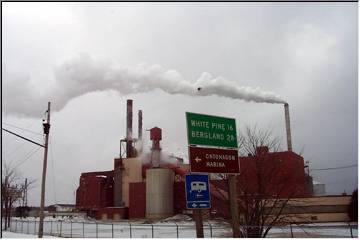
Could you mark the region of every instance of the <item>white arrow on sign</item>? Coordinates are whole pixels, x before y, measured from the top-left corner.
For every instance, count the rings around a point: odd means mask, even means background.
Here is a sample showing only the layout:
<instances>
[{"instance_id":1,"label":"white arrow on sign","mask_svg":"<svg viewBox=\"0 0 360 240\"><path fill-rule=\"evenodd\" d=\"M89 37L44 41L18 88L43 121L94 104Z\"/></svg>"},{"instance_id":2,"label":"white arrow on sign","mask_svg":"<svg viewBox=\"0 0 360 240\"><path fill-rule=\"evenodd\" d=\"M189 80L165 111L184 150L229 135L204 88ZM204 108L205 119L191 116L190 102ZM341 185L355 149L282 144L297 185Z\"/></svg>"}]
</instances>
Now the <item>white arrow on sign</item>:
<instances>
[{"instance_id":1,"label":"white arrow on sign","mask_svg":"<svg viewBox=\"0 0 360 240\"><path fill-rule=\"evenodd\" d=\"M201 159L197 157L194 159L196 162L200 162L201 160Z\"/></svg>"},{"instance_id":2,"label":"white arrow on sign","mask_svg":"<svg viewBox=\"0 0 360 240\"><path fill-rule=\"evenodd\" d=\"M197 205L198 204L194 203L193 202L192 207L196 207Z\"/></svg>"}]
</instances>

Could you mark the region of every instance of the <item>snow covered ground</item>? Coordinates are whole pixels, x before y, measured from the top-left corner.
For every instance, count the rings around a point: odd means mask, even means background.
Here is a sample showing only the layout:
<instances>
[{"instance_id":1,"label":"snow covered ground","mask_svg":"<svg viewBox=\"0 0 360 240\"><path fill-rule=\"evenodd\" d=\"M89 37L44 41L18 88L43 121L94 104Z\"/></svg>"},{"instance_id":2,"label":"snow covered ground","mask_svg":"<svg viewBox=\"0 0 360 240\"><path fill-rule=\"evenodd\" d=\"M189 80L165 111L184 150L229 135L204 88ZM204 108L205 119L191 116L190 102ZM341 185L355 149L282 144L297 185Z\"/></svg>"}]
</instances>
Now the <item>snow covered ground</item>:
<instances>
[{"instance_id":1,"label":"snow covered ground","mask_svg":"<svg viewBox=\"0 0 360 240\"><path fill-rule=\"evenodd\" d=\"M2 238L22 238L20 239L25 238L37 238L37 235L25 234L17 233L6 231L2 231ZM44 238L55 238L57 237L49 236L44 236Z\"/></svg>"},{"instance_id":2,"label":"snow covered ground","mask_svg":"<svg viewBox=\"0 0 360 240\"><path fill-rule=\"evenodd\" d=\"M153 221L145 219L134 221L123 220L115 222L105 221L97 221L87 218L72 219L68 218L57 218L47 217L44 222L44 235L61 237L94 238L98 237L101 238L165 238L196 238L195 222L188 215L177 215L172 217L158 221ZM326 238L335 237L339 238L344 237L352 237L348 223L323 223L321 224L306 224L298 226L292 225L292 233L293 237L321 237ZM220 237L224 238L232 236L230 224L221 219L204 221L204 234L206 238L216 237ZM38 219L30 218L25 219L13 218L11 224L11 230L12 232L29 234L30 237L36 237L36 233L38 228ZM291 229L289 225L285 227L273 227L269 232L268 237L284 238L283 237L291 238ZM358 237L357 225L352 227L353 237ZM11 238L13 236L2 236Z\"/></svg>"},{"instance_id":3,"label":"snow covered ground","mask_svg":"<svg viewBox=\"0 0 360 240\"><path fill-rule=\"evenodd\" d=\"M298 226L292 226L293 237L296 238L351 238L351 234L350 229L348 225L343 223L327 225L319 224L321 225L313 224L306 224ZM291 230L289 226L284 227L273 227L270 231L267 237L272 238L276 237L277 238L281 238L286 237L291 238ZM353 226L352 231L353 237L357 237L358 235L357 231L357 227Z\"/></svg>"}]
</instances>

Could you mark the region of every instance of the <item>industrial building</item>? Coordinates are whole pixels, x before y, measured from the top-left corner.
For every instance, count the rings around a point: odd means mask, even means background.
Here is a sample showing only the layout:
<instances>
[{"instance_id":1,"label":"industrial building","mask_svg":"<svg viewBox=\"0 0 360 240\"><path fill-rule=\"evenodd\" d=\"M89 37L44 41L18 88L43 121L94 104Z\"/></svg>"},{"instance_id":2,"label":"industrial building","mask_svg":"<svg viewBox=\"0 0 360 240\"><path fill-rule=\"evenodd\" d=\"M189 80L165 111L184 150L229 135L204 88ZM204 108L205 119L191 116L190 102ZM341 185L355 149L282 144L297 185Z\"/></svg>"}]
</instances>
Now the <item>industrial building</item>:
<instances>
[{"instance_id":1,"label":"industrial building","mask_svg":"<svg viewBox=\"0 0 360 240\"><path fill-rule=\"evenodd\" d=\"M189 165L182 163L181 158L178 163L172 164L160 161L162 133L161 129L157 127L150 129L150 138L152 142L151 153L143 154L141 147L142 135L142 111L138 111L138 138L132 138L132 125L133 117L132 100L127 100L127 125L126 138L120 141L120 157L114 159L114 168L110 171L81 173L79 186L76 192L76 210L84 212L91 217L104 220L109 219L115 220L124 219L147 218L154 219L163 218L180 213L189 213L185 206L184 177L189 171ZM256 175L256 159L264 161L263 167L267 170L263 174L274 174L272 181L267 183L266 195L270 197L277 193L282 197L308 197L312 195L312 180L304 171L304 159L292 151L289 114L287 104L285 104L285 116L288 150L283 152L270 152L266 146L259 147L257 153L253 156L239 157L240 168L242 172L237 178L238 185L247 184L246 191L255 191L260 184ZM228 188L227 181L212 174L210 183L212 207L206 212L209 216L229 218L230 214L228 204ZM283 188L278 190L279 186Z\"/></svg>"}]
</instances>

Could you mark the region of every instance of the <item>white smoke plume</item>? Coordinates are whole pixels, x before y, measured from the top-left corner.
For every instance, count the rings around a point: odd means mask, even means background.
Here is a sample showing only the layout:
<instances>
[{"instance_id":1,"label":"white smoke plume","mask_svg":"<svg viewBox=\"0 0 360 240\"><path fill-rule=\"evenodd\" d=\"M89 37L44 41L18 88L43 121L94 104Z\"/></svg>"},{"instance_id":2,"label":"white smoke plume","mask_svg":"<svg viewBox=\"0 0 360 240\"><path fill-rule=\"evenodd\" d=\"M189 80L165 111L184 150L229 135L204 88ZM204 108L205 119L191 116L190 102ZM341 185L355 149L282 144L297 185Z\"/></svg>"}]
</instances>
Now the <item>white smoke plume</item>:
<instances>
[{"instance_id":1,"label":"white smoke plume","mask_svg":"<svg viewBox=\"0 0 360 240\"><path fill-rule=\"evenodd\" d=\"M9 94L4 94L3 105L3 111L7 114L20 114L33 116L39 112L33 108L42 104L46 106L46 101L51 101L53 110L61 110L66 104L71 99L89 92L111 90L115 90L122 94L146 92L156 89L160 89L171 94L182 94L192 96L205 96L214 95L249 101L269 103L286 103L279 96L271 92L264 91L259 88L245 87L239 87L236 82L230 81L222 77L214 77L210 74L205 72L201 74L200 78L193 82L191 82L183 78L180 73L175 70L168 70L158 65L140 64L134 67L128 66L120 66L115 64L97 60L86 54L82 54L70 59L54 69L56 84L43 95L39 97L33 90L26 81L20 84L12 79L5 79L12 76L5 74L4 78L4 93L9 92ZM24 86L26 89L21 90Z\"/></svg>"}]
</instances>

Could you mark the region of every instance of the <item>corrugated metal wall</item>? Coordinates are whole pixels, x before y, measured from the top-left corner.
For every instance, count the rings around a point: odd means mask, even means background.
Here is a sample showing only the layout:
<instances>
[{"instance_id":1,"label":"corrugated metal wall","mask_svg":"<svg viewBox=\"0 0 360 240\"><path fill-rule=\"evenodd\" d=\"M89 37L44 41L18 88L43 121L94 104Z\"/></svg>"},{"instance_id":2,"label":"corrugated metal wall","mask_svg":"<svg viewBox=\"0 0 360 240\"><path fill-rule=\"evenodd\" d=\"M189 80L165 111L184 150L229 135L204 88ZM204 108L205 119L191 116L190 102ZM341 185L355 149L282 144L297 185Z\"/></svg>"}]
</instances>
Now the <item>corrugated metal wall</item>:
<instances>
[{"instance_id":1,"label":"corrugated metal wall","mask_svg":"<svg viewBox=\"0 0 360 240\"><path fill-rule=\"evenodd\" d=\"M146 186L145 182L139 182L137 183L130 183L129 188L129 200L130 198L129 205L129 217L130 219L139 218L145 218L146 206Z\"/></svg>"}]
</instances>

